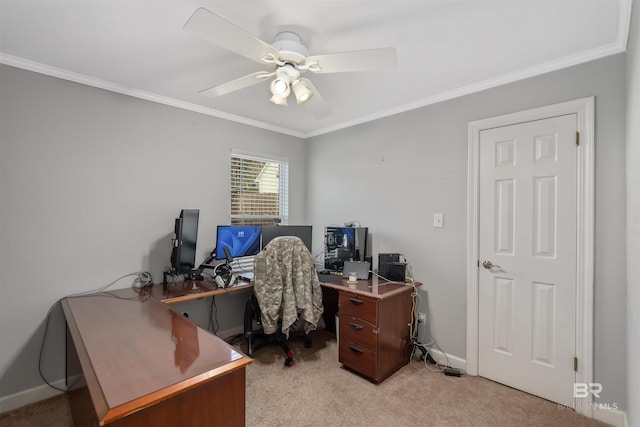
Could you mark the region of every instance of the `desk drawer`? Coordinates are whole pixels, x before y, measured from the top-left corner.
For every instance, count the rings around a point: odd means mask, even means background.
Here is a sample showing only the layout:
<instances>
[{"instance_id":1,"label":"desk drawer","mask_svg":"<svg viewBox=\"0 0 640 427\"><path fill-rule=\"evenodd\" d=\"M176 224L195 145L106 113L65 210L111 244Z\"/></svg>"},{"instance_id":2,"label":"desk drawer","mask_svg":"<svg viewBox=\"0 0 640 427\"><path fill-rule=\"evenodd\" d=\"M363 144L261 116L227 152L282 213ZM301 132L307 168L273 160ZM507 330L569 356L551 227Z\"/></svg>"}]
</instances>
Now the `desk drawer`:
<instances>
[{"instance_id":1,"label":"desk drawer","mask_svg":"<svg viewBox=\"0 0 640 427\"><path fill-rule=\"evenodd\" d=\"M373 380L376 380L376 353L355 343L344 340L342 336L340 337L339 352L339 362L343 364L344 366L361 374Z\"/></svg>"},{"instance_id":2,"label":"desk drawer","mask_svg":"<svg viewBox=\"0 0 640 427\"><path fill-rule=\"evenodd\" d=\"M373 325L357 317L341 315L339 319L340 325L340 339L346 341L352 342L375 351L377 347L377 328Z\"/></svg>"},{"instance_id":3,"label":"desk drawer","mask_svg":"<svg viewBox=\"0 0 640 427\"><path fill-rule=\"evenodd\" d=\"M340 316L350 316L357 317L374 325L377 325L377 306L378 308L377 300L369 298L353 293L341 291L339 295L339 310Z\"/></svg>"}]
</instances>

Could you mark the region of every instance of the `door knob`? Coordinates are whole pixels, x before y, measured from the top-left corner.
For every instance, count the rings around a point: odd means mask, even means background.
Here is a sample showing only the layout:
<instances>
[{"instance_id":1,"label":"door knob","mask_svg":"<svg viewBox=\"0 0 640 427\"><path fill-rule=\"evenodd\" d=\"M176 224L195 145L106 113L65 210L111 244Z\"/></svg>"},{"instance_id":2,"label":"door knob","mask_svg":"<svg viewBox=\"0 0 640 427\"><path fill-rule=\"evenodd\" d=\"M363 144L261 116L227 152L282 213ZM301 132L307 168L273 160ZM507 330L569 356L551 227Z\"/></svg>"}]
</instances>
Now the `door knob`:
<instances>
[{"instance_id":1,"label":"door knob","mask_svg":"<svg viewBox=\"0 0 640 427\"><path fill-rule=\"evenodd\" d=\"M484 261L482 264L485 269L491 270L495 268L501 270L501 267L498 265L493 264L491 261Z\"/></svg>"}]
</instances>

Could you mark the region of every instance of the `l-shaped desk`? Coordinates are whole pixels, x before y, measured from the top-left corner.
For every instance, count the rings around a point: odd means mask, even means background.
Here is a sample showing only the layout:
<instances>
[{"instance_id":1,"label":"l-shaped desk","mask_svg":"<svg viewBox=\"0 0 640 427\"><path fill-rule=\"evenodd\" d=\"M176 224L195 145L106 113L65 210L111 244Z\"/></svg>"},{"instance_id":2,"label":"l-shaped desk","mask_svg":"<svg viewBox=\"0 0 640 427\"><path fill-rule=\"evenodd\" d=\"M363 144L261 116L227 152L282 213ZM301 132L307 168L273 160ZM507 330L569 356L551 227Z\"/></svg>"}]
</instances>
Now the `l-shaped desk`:
<instances>
[{"instance_id":1,"label":"l-shaped desk","mask_svg":"<svg viewBox=\"0 0 640 427\"><path fill-rule=\"evenodd\" d=\"M168 288L158 285L138 290L126 289L63 299L62 304L67 323L67 354L68 378L79 378L76 384L69 385L69 396L75 425L124 427L139 426L170 427L179 426L243 426L245 422L245 368L252 360L221 339L202 329L166 305L172 303L237 292L252 288L250 284L223 289L199 281L195 290L190 283Z\"/></svg>"},{"instance_id":2,"label":"l-shaped desk","mask_svg":"<svg viewBox=\"0 0 640 427\"><path fill-rule=\"evenodd\" d=\"M254 286L247 281L225 289L208 282L181 282L166 286L156 285L138 290L127 289L62 299L62 305L67 323L67 354L68 378L77 376L81 379L70 387L69 396L75 425L123 427L144 426L164 427L185 426L243 426L245 422L245 368L252 360L221 339L201 328L168 306L175 303L250 290ZM409 332L412 286L373 279L352 284L338 278L330 283L322 283L326 326L331 327L336 309L340 311L339 359L345 367L379 383L408 362L410 337Z\"/></svg>"}]
</instances>

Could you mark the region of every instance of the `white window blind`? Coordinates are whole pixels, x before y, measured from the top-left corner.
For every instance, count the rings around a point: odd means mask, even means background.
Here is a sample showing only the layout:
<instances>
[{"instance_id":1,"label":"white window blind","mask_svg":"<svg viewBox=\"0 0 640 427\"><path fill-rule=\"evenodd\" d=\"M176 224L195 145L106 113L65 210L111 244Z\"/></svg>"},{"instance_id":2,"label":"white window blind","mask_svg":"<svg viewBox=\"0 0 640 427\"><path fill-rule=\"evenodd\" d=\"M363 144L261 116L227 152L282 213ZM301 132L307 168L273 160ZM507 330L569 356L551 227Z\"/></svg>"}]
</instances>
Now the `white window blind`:
<instances>
[{"instance_id":1,"label":"white window blind","mask_svg":"<svg viewBox=\"0 0 640 427\"><path fill-rule=\"evenodd\" d=\"M230 190L231 206L230 218L231 224L264 225L279 223L288 224L288 160L231 152L231 186Z\"/></svg>"}]
</instances>

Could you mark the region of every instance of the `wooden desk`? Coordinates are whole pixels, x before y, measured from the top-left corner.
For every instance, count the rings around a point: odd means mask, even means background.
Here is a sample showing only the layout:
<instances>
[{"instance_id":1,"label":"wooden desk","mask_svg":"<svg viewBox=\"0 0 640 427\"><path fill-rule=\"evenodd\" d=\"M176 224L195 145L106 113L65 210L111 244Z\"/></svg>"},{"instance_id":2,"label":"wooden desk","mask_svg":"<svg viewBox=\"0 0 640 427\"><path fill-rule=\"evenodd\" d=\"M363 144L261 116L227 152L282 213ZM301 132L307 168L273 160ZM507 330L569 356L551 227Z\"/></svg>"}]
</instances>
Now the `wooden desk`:
<instances>
[{"instance_id":1,"label":"wooden desk","mask_svg":"<svg viewBox=\"0 0 640 427\"><path fill-rule=\"evenodd\" d=\"M62 304L68 327L68 364L76 358L81 368L82 379L69 394L75 425L124 427L135 426L241 426L245 424L245 368L251 360L217 337L202 329L152 296L156 290L139 293L129 288L108 293L63 299Z\"/></svg>"},{"instance_id":2,"label":"wooden desk","mask_svg":"<svg viewBox=\"0 0 640 427\"><path fill-rule=\"evenodd\" d=\"M339 361L347 368L378 384L409 362L411 350L410 329L413 285L386 282L375 277L369 280L361 280L353 284L344 279L322 284L325 298L337 299L339 316ZM330 317L335 313L328 313ZM324 303L326 307L331 304ZM420 286L421 282L414 285Z\"/></svg>"},{"instance_id":3,"label":"wooden desk","mask_svg":"<svg viewBox=\"0 0 640 427\"><path fill-rule=\"evenodd\" d=\"M235 286L224 288L220 288L213 282L206 281L184 282L177 282L166 285L153 285L151 292L153 297L166 304L170 304L223 295L227 295L253 289L253 283L248 281L239 280Z\"/></svg>"}]
</instances>

